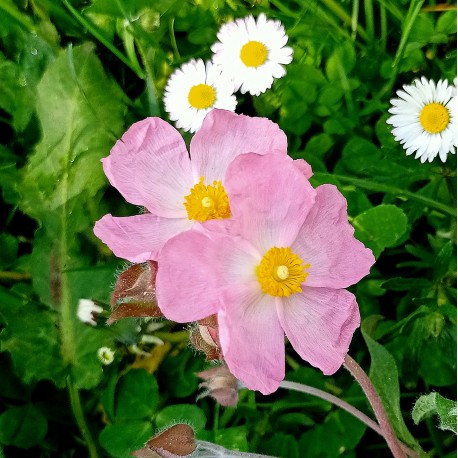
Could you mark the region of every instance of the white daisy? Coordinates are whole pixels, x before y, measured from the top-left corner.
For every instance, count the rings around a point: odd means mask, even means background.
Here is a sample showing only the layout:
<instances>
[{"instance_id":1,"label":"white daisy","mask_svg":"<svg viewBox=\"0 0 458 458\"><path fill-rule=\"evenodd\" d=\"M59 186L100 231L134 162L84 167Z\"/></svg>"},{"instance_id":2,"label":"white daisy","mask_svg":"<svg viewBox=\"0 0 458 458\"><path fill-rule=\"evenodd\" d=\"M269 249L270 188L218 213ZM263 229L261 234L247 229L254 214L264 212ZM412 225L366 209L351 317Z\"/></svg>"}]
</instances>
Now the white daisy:
<instances>
[{"instance_id":1,"label":"white daisy","mask_svg":"<svg viewBox=\"0 0 458 458\"><path fill-rule=\"evenodd\" d=\"M209 62L205 64L201 59L193 60L184 64L171 75L167 83L164 96L165 109L169 114L170 119L176 122L176 126L186 131L194 132L199 129L207 113L214 108L226 109L234 112L237 102L234 94L234 86L229 77L222 74L221 69Z\"/></svg>"},{"instance_id":2,"label":"white daisy","mask_svg":"<svg viewBox=\"0 0 458 458\"><path fill-rule=\"evenodd\" d=\"M260 14L257 21L251 16L224 24L217 34L219 41L212 46L213 55L213 62L218 65L233 79L236 91L240 88L241 93L248 92L253 95L258 95L272 86L274 78L282 78L286 73L283 65L289 64L292 60L293 49L285 46L288 40L283 26L278 20L268 20L264 14Z\"/></svg>"},{"instance_id":3,"label":"white daisy","mask_svg":"<svg viewBox=\"0 0 458 458\"><path fill-rule=\"evenodd\" d=\"M434 81L422 77L421 80L416 79L413 85L404 85L402 90L397 91L398 98L390 100L392 107L388 110L392 115L386 122L394 126L392 132L396 140L400 142L408 155L415 153L415 158L419 158L423 164L427 159L430 163L438 154L443 163L447 160L447 153L456 154L457 139L456 118L457 103L456 88L448 85L447 80L440 80L436 85Z\"/></svg>"},{"instance_id":4,"label":"white daisy","mask_svg":"<svg viewBox=\"0 0 458 458\"><path fill-rule=\"evenodd\" d=\"M110 365L114 360L114 356L115 352L110 348L108 347L102 347L98 349L97 354L98 357L102 364L106 365Z\"/></svg>"},{"instance_id":5,"label":"white daisy","mask_svg":"<svg viewBox=\"0 0 458 458\"><path fill-rule=\"evenodd\" d=\"M91 300L87 299L80 299L78 303L77 310L77 315L78 319L84 323L89 324L95 327L97 323L96 318L103 310L103 308L95 304L95 302Z\"/></svg>"}]
</instances>

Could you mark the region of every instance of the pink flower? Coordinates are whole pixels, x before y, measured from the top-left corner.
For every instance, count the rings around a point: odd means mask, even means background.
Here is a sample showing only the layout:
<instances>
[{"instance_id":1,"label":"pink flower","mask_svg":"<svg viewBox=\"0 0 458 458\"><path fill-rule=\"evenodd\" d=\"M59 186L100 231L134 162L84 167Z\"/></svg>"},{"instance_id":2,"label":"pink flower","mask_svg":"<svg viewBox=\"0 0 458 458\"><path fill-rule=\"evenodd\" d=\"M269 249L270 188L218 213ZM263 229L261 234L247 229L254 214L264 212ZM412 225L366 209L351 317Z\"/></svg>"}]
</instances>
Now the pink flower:
<instances>
[{"instance_id":1,"label":"pink flower","mask_svg":"<svg viewBox=\"0 0 458 458\"><path fill-rule=\"evenodd\" d=\"M110 182L130 203L146 207L147 213L129 217L113 217L110 213L95 223L94 232L117 256L136 263L156 259L163 244L171 237L192 227L195 223L213 219L224 219L230 216L231 206L224 187L224 178L228 165L239 154L253 152L260 154L275 153L286 155L287 143L285 134L273 122L263 118L252 118L222 110L213 110L206 117L201 128L193 137L190 146L191 162L184 142L177 130L159 118L148 118L132 125L112 149L110 155L102 160L104 170Z\"/></svg>"},{"instance_id":2,"label":"pink flower","mask_svg":"<svg viewBox=\"0 0 458 458\"><path fill-rule=\"evenodd\" d=\"M323 185L314 190L295 162L289 156L245 154L236 158L228 168L225 184L231 203L233 219L219 222L209 221L196 230L185 232L169 240L160 253L156 288L158 304L166 317L177 322L195 321L217 313L220 342L224 358L232 374L250 388L267 394L276 390L285 373L284 334L302 358L328 375L338 370L348 350L353 333L361 322L355 296L344 289L367 275L374 260L373 253L353 236L354 230L348 222L345 199L333 185Z\"/></svg>"}]
</instances>

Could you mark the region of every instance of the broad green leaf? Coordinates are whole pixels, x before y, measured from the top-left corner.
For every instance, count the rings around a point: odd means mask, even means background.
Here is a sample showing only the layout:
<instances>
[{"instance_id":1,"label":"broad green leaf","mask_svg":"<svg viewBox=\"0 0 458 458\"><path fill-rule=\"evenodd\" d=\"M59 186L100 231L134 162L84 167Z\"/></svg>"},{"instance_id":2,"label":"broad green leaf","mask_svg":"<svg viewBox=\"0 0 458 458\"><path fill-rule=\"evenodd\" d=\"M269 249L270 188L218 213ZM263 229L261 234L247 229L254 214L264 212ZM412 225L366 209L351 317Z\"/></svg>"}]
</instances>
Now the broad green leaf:
<instances>
[{"instance_id":1,"label":"broad green leaf","mask_svg":"<svg viewBox=\"0 0 458 458\"><path fill-rule=\"evenodd\" d=\"M18 241L15 237L10 234L6 233L0 233L0 245L1 249L0 256L0 269L4 269L5 267L9 267L15 260L17 256L18 250Z\"/></svg>"},{"instance_id":2,"label":"broad green leaf","mask_svg":"<svg viewBox=\"0 0 458 458\"><path fill-rule=\"evenodd\" d=\"M185 423L193 428L195 432L205 428L207 419L203 411L195 405L187 404L179 404L177 405L171 405L166 407L159 412L155 420L157 428L162 429L168 427L176 423Z\"/></svg>"},{"instance_id":3,"label":"broad green leaf","mask_svg":"<svg viewBox=\"0 0 458 458\"><path fill-rule=\"evenodd\" d=\"M101 157L106 156L121 132L123 125L123 116L125 108L123 95L116 84L106 76L100 63L94 53L91 45L87 44L74 48L69 48L50 64L37 87L37 114L41 122L42 138L24 171L24 178L20 188L23 198L21 206L25 213L41 221L45 220L49 213L58 211L60 215L70 220L75 207L82 208L106 182L100 162Z\"/></svg>"},{"instance_id":4,"label":"broad green leaf","mask_svg":"<svg viewBox=\"0 0 458 458\"><path fill-rule=\"evenodd\" d=\"M330 81L341 81L343 77L348 77L355 65L356 61L356 54L352 44L348 42L343 42L345 43L338 47L327 61L326 64L326 75Z\"/></svg>"},{"instance_id":5,"label":"broad green leaf","mask_svg":"<svg viewBox=\"0 0 458 458\"><path fill-rule=\"evenodd\" d=\"M405 424L402 415L400 407L400 392L398 376L398 370L393 356L380 344L371 337L372 333L381 317L377 316L370 316L363 321L361 329L364 339L368 347L371 358L371 365L369 375L380 397L385 408L390 422L399 438L409 445L418 449L418 445Z\"/></svg>"},{"instance_id":6,"label":"broad green leaf","mask_svg":"<svg viewBox=\"0 0 458 458\"><path fill-rule=\"evenodd\" d=\"M236 426L218 430L215 434L215 442L220 445L230 450L238 450L242 452L248 451L247 432L246 426Z\"/></svg>"},{"instance_id":7,"label":"broad green leaf","mask_svg":"<svg viewBox=\"0 0 458 458\"><path fill-rule=\"evenodd\" d=\"M436 33L456 34L457 30L457 16L455 11L447 11L442 14L437 21L436 26Z\"/></svg>"},{"instance_id":8,"label":"broad green leaf","mask_svg":"<svg viewBox=\"0 0 458 458\"><path fill-rule=\"evenodd\" d=\"M420 396L415 403L412 413L412 418L416 425L417 424L424 419L438 414L440 420L438 427L443 430L448 430L453 431L456 435L457 431L457 402L442 397L439 393L434 392L427 395Z\"/></svg>"},{"instance_id":9,"label":"broad green leaf","mask_svg":"<svg viewBox=\"0 0 458 458\"><path fill-rule=\"evenodd\" d=\"M143 369L132 369L120 378L116 386L115 413L115 417L117 421L133 419L146 419L152 416L157 406L158 400L158 388L156 378Z\"/></svg>"},{"instance_id":10,"label":"broad green leaf","mask_svg":"<svg viewBox=\"0 0 458 458\"><path fill-rule=\"evenodd\" d=\"M52 380L58 387L63 387L65 383L66 369L60 354L58 332L56 326L56 314L50 310L33 302L21 301L6 290L0 289L0 318L6 326L0 334L0 351L8 351L11 356L16 374L27 384L45 379Z\"/></svg>"},{"instance_id":11,"label":"broad green leaf","mask_svg":"<svg viewBox=\"0 0 458 458\"><path fill-rule=\"evenodd\" d=\"M395 245L398 240L405 234L408 228L408 222L407 217L402 210L394 205L383 204L366 211L357 216L352 222L355 229L355 237L361 241L374 252L376 259L384 249Z\"/></svg>"},{"instance_id":12,"label":"broad green leaf","mask_svg":"<svg viewBox=\"0 0 458 458\"><path fill-rule=\"evenodd\" d=\"M46 418L37 407L32 404L28 404L18 407L10 407L0 415L0 443L7 445L13 445L20 448L27 449L40 444L46 435L48 428L48 424Z\"/></svg>"},{"instance_id":13,"label":"broad green leaf","mask_svg":"<svg viewBox=\"0 0 458 458\"><path fill-rule=\"evenodd\" d=\"M126 421L113 423L105 427L99 435L99 441L103 448L109 452L113 457L120 458L128 458L132 452L143 447L146 442L153 436L153 429L150 422L144 421L137 420L133 421Z\"/></svg>"}]
</instances>

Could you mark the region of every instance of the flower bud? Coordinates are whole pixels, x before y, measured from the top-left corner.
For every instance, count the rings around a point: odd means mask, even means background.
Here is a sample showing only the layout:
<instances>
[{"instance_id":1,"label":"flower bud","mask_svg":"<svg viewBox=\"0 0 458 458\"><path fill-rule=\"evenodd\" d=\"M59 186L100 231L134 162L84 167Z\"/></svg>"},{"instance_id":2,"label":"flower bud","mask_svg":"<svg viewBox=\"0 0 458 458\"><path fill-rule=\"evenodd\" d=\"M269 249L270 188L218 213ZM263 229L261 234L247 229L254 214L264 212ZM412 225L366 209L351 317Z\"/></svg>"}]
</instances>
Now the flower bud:
<instances>
[{"instance_id":1,"label":"flower bud","mask_svg":"<svg viewBox=\"0 0 458 458\"><path fill-rule=\"evenodd\" d=\"M217 315L213 315L205 319L198 321L196 326L191 330L190 338L190 342L196 349L205 353L207 361L223 359L219 342L218 332Z\"/></svg>"},{"instance_id":2,"label":"flower bud","mask_svg":"<svg viewBox=\"0 0 458 458\"><path fill-rule=\"evenodd\" d=\"M226 407L236 405L238 401L238 391L241 386L239 382L230 372L226 365L224 364L201 372L196 374L205 381L200 384L200 388L204 388L203 392L199 394L198 399L208 396L212 397L219 404Z\"/></svg>"}]
</instances>

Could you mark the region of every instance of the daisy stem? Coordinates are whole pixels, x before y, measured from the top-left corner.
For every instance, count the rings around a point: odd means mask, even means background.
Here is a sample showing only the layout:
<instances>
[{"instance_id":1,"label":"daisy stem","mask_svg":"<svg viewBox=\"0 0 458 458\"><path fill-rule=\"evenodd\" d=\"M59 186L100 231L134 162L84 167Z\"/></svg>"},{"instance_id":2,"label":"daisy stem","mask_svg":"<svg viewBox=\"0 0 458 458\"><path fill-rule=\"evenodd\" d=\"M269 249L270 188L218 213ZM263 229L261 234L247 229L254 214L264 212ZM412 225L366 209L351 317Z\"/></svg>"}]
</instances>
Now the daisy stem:
<instances>
[{"instance_id":1,"label":"daisy stem","mask_svg":"<svg viewBox=\"0 0 458 458\"><path fill-rule=\"evenodd\" d=\"M179 52L175 36L174 29L174 19L173 17L169 19L169 31L170 39L174 54L175 59L179 60L180 58L181 60L181 56Z\"/></svg>"},{"instance_id":2,"label":"daisy stem","mask_svg":"<svg viewBox=\"0 0 458 458\"><path fill-rule=\"evenodd\" d=\"M317 397L329 402L341 408L358 419L378 434L384 436L383 432L378 424L362 412L350 404L331 394L316 388L296 382L292 382L283 380L280 384L280 387L288 390L297 391ZM404 444L400 444L405 453L411 456L416 456L416 453Z\"/></svg>"},{"instance_id":3,"label":"daisy stem","mask_svg":"<svg viewBox=\"0 0 458 458\"><path fill-rule=\"evenodd\" d=\"M379 97L388 92L388 93L392 92L392 88L396 79L399 70L399 66L404 54L410 34L412 30L415 21L423 5L424 0L411 0L408 12L405 20L402 25L402 33L398 48L392 65L392 73L389 81L382 89Z\"/></svg>"},{"instance_id":4,"label":"daisy stem","mask_svg":"<svg viewBox=\"0 0 458 458\"><path fill-rule=\"evenodd\" d=\"M358 187L376 192L382 192L396 195L416 201L423 204L427 207L430 207L455 217L457 214L456 208L447 205L430 198L423 196L420 194L411 192L404 189L380 183L373 182L368 180L333 174L332 177L333 177L343 182L350 183ZM318 172L314 174L317 178L328 178L332 175Z\"/></svg>"},{"instance_id":5,"label":"daisy stem","mask_svg":"<svg viewBox=\"0 0 458 458\"><path fill-rule=\"evenodd\" d=\"M364 371L353 358L352 358L347 354L344 360L344 367L350 372L361 387L371 405L379 424L382 433L392 453L395 458L406 458L406 453L401 446L388 419L387 415L380 398L371 381Z\"/></svg>"}]
</instances>

